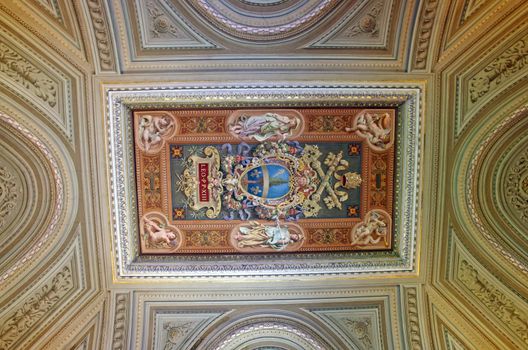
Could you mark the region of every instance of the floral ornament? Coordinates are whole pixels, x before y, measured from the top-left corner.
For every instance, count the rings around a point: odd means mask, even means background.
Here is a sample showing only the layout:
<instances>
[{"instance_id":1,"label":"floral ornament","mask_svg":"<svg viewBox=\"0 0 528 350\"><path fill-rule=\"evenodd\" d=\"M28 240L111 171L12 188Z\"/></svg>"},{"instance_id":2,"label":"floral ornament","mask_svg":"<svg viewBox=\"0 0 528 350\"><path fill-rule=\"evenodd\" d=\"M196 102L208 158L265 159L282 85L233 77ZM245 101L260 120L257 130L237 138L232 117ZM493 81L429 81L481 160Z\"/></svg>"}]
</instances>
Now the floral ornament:
<instances>
[{"instance_id":1,"label":"floral ornament","mask_svg":"<svg viewBox=\"0 0 528 350\"><path fill-rule=\"evenodd\" d=\"M356 205L352 205L347 207L347 215L350 217L359 217L360 213L359 212L359 206Z\"/></svg>"},{"instance_id":2,"label":"floral ornament","mask_svg":"<svg viewBox=\"0 0 528 350\"><path fill-rule=\"evenodd\" d=\"M171 145L170 150L170 155L172 159L179 159L183 157L183 146Z\"/></svg>"},{"instance_id":3,"label":"floral ornament","mask_svg":"<svg viewBox=\"0 0 528 350\"><path fill-rule=\"evenodd\" d=\"M173 218L174 220L181 219L185 219L185 208L181 207L178 207L173 209Z\"/></svg>"},{"instance_id":4,"label":"floral ornament","mask_svg":"<svg viewBox=\"0 0 528 350\"><path fill-rule=\"evenodd\" d=\"M361 151L361 144L359 143L350 143L348 146L348 151L349 155L353 156L357 156L360 155Z\"/></svg>"}]
</instances>

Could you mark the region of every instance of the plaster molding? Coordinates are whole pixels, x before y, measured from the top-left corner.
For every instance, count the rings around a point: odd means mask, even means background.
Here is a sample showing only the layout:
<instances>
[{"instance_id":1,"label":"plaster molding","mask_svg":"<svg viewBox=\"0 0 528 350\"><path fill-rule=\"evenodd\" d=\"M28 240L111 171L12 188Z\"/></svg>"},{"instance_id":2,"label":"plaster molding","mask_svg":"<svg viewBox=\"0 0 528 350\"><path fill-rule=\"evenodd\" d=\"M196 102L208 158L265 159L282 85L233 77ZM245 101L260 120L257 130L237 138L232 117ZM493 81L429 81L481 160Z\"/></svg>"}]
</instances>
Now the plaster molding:
<instances>
[{"instance_id":1,"label":"plaster molding","mask_svg":"<svg viewBox=\"0 0 528 350\"><path fill-rule=\"evenodd\" d=\"M482 158L485 156L495 140L501 133L515 123L517 119L525 116L527 112L527 107L522 107L503 120L488 127L487 131L478 141L472 141L471 152L466 147L464 153L459 156L463 158L466 163L462 171L457 174L454 181L460 176L466 179L455 184L452 188L457 189L458 193L463 193L463 196L455 196L456 200L454 205L456 210L457 206L461 206L463 216L462 220L471 224L475 229L474 234L478 237L483 239L485 243L507 261L514 267L525 275L528 274L528 267L521 261L506 247L502 244L498 242L494 235L484 223L477 205L477 192L478 176L481 170Z\"/></svg>"},{"instance_id":2,"label":"plaster molding","mask_svg":"<svg viewBox=\"0 0 528 350\"><path fill-rule=\"evenodd\" d=\"M102 340L104 336L102 332L105 321L105 312L107 299L106 293L100 293L76 315L55 334L49 340L45 345L38 344L39 348L43 350L68 349L102 349Z\"/></svg>"},{"instance_id":3,"label":"plaster molding","mask_svg":"<svg viewBox=\"0 0 528 350\"><path fill-rule=\"evenodd\" d=\"M0 232L3 232L3 228L6 223L10 223L12 221L15 210L20 212L21 208L21 195L23 195L24 190L22 186L21 179L17 178L15 174L8 168L1 163L0 164Z\"/></svg>"},{"instance_id":4,"label":"plaster molding","mask_svg":"<svg viewBox=\"0 0 528 350\"><path fill-rule=\"evenodd\" d=\"M302 4L301 6L290 5L281 10L282 4L277 5L278 9L270 13L272 16L266 21L258 18L260 6L253 4L242 6L235 3L225 3L221 4L214 1L206 0L191 0L190 4L207 22L218 30L237 38L253 41L273 41L288 38L294 35L300 34L308 30L339 4L338 0L318 0ZM271 4L272 7L278 4ZM252 10L252 6L256 8Z\"/></svg>"},{"instance_id":5,"label":"plaster molding","mask_svg":"<svg viewBox=\"0 0 528 350\"><path fill-rule=\"evenodd\" d=\"M501 285L495 280L484 276L470 261L462 259L459 264L456 273L456 277L467 290L484 306L508 328L510 329L512 335L518 336L527 347L528 344L528 314L526 304L513 299L505 293L497 286Z\"/></svg>"},{"instance_id":6,"label":"plaster molding","mask_svg":"<svg viewBox=\"0 0 528 350\"><path fill-rule=\"evenodd\" d=\"M433 31L436 20L437 12L440 0L426 0L422 5L420 18L421 18L416 31L416 37L414 45L415 46L414 61L414 69L423 70L427 69L431 41L433 38Z\"/></svg>"},{"instance_id":7,"label":"plaster molding","mask_svg":"<svg viewBox=\"0 0 528 350\"><path fill-rule=\"evenodd\" d=\"M196 346L196 340L203 337L204 331L212 332L213 330L208 328L227 312L227 310L198 310L200 309L187 310L183 309L179 310L174 310L166 308L162 308L151 311L154 323L148 327L153 330L153 339L152 348L157 349L163 348L169 350L189 349Z\"/></svg>"},{"instance_id":8,"label":"plaster molding","mask_svg":"<svg viewBox=\"0 0 528 350\"><path fill-rule=\"evenodd\" d=\"M280 347L285 345L289 349L295 348L300 348L308 350L321 350L328 349L328 343L323 339L312 329L298 322L284 318L278 317L255 317L251 319L236 323L210 341L206 341L197 348L203 350L209 349L226 350L238 350L244 345L249 345L255 348L273 343Z\"/></svg>"},{"instance_id":9,"label":"plaster molding","mask_svg":"<svg viewBox=\"0 0 528 350\"><path fill-rule=\"evenodd\" d=\"M66 265L42 286L38 290L35 294L25 299L24 303L13 313L8 317L3 319L3 325L0 331L0 346L7 349L11 348L35 325L43 319L45 315L58 305L61 300L70 292L73 290L74 286L71 267Z\"/></svg>"},{"instance_id":10,"label":"plaster molding","mask_svg":"<svg viewBox=\"0 0 528 350\"><path fill-rule=\"evenodd\" d=\"M450 331L446 329L444 330L445 338L445 342L446 350L465 350L468 349L464 346L462 344L454 335L449 332Z\"/></svg>"},{"instance_id":11,"label":"plaster molding","mask_svg":"<svg viewBox=\"0 0 528 350\"><path fill-rule=\"evenodd\" d=\"M15 51L2 42L0 45L0 72L3 73L5 79L10 80L12 84L21 86L25 88L51 107L54 108L57 103L57 92L58 84L47 75L37 68Z\"/></svg>"},{"instance_id":12,"label":"plaster molding","mask_svg":"<svg viewBox=\"0 0 528 350\"><path fill-rule=\"evenodd\" d=\"M84 3L88 13L94 40L93 43L94 51L96 51L99 64L99 69L104 72L107 71L112 72L117 70L117 64L114 51L113 43L113 39L111 35L111 26L108 22L105 4L102 0L88 0Z\"/></svg>"},{"instance_id":13,"label":"plaster molding","mask_svg":"<svg viewBox=\"0 0 528 350\"><path fill-rule=\"evenodd\" d=\"M5 125L15 129L18 132L39 150L49 163L55 184L54 192L55 194L55 200L52 206L53 213L50 220L40 236L29 250L25 252L23 256L7 269L3 273L0 279L0 286L12 275L19 270L31 260L45 245L50 238L56 236L61 226L63 218L65 214L65 197L69 189L65 188L66 184L63 180L62 171L54 153L50 149L40 138L9 116L0 111L0 119Z\"/></svg>"},{"instance_id":14,"label":"plaster molding","mask_svg":"<svg viewBox=\"0 0 528 350\"><path fill-rule=\"evenodd\" d=\"M528 309L523 295L515 290L511 290L501 281L476 260L453 233L450 238L449 262L447 274L450 285L456 289L449 291L469 301L469 305L464 303L462 298L456 301L463 312L468 313L468 317L476 326L481 328L486 335L499 346L502 341L503 346L524 348L528 342Z\"/></svg>"},{"instance_id":15,"label":"plaster molding","mask_svg":"<svg viewBox=\"0 0 528 350\"><path fill-rule=\"evenodd\" d=\"M189 20L182 17L181 13L169 1L161 0L135 0L134 5L138 14L138 23L140 35L140 45L142 49L149 50L164 50L171 49L182 50L186 49L190 50L199 49L218 49L219 47L192 26L189 24Z\"/></svg>"},{"instance_id":16,"label":"plaster molding","mask_svg":"<svg viewBox=\"0 0 528 350\"><path fill-rule=\"evenodd\" d=\"M0 78L0 86L20 97L37 110L57 128L71 144L75 142L73 128L72 79L46 59L25 45L22 40L13 36L3 29L0 29Z\"/></svg>"},{"instance_id":17,"label":"plaster molding","mask_svg":"<svg viewBox=\"0 0 528 350\"><path fill-rule=\"evenodd\" d=\"M117 350L124 350L128 348L129 339L128 338L128 330L130 319L129 320L130 297L130 293L116 293L115 298L115 305L114 322L112 342L112 349Z\"/></svg>"},{"instance_id":18,"label":"plaster molding","mask_svg":"<svg viewBox=\"0 0 528 350\"><path fill-rule=\"evenodd\" d=\"M407 312L406 318L408 323L406 324L407 330L407 336L409 345L411 350L420 350L424 348L424 344L422 340L421 332L420 319L420 312L418 302L418 288L414 287L407 287L403 289L404 293L405 301L405 308Z\"/></svg>"},{"instance_id":19,"label":"plaster molding","mask_svg":"<svg viewBox=\"0 0 528 350\"><path fill-rule=\"evenodd\" d=\"M519 40L503 52L484 68L472 76L469 80L469 87L468 92L469 98L468 109L472 109L481 99L489 93L495 90L500 90L503 84L507 85L512 82L517 78L522 77L528 66L528 37Z\"/></svg>"},{"instance_id":20,"label":"plaster molding","mask_svg":"<svg viewBox=\"0 0 528 350\"><path fill-rule=\"evenodd\" d=\"M363 1L356 5L352 9L348 10L348 14L339 21L340 23L332 28L310 44L308 48L367 48L371 49L376 48L385 49L388 44L387 40L390 35L389 30L391 26L391 19L400 7L392 0L384 2L377 0L375 1Z\"/></svg>"},{"instance_id":21,"label":"plaster molding","mask_svg":"<svg viewBox=\"0 0 528 350\"><path fill-rule=\"evenodd\" d=\"M44 273L43 277L36 283L31 284L29 288L18 293L19 297L11 299L3 304L0 314L0 346L4 349L13 349L25 346L32 342L43 340L37 337L47 325L57 320L68 309L68 305L86 291L86 283L83 268L82 249L79 235L78 237L52 269Z\"/></svg>"},{"instance_id":22,"label":"plaster molding","mask_svg":"<svg viewBox=\"0 0 528 350\"><path fill-rule=\"evenodd\" d=\"M482 5L488 1L484 0L465 0L463 7L464 10L463 10L460 22L462 24L467 21L469 17L473 16Z\"/></svg>"},{"instance_id":23,"label":"plaster molding","mask_svg":"<svg viewBox=\"0 0 528 350\"><path fill-rule=\"evenodd\" d=\"M528 149L526 149L520 153L516 155L513 161L509 163L507 168L505 169L503 186L506 199L506 204L509 208L524 224L528 225Z\"/></svg>"},{"instance_id":24,"label":"plaster molding","mask_svg":"<svg viewBox=\"0 0 528 350\"><path fill-rule=\"evenodd\" d=\"M399 335L401 326L397 308L398 289L393 287L348 288L349 283L341 284L336 282L333 289L302 287L296 283L279 282L275 280L272 287L270 283L255 284L251 282L249 288L228 282L234 288L228 288L218 285L211 287L182 288L177 291L147 291L135 293L132 304L137 318L133 339L137 347L141 347L141 339L147 339L146 330L152 331L151 323L155 312L163 312L167 314L176 311L191 313L193 311L204 311L204 305L208 305L207 312L229 312L222 322L214 325L214 330L207 331L207 339L214 339L232 325L243 319L282 314L305 324L314 324L315 310L332 310L346 312L348 317L352 319L356 316L361 318L366 315L371 318L374 313L379 321L372 323L383 332L383 344L388 343L387 348L400 346L401 342ZM325 339L334 339L337 327L320 321L317 333ZM342 341L324 348L335 349L347 348ZM215 348L206 346L208 342L204 340L201 344L206 349ZM367 314L363 313L363 309L368 309ZM248 308L250 300L252 307ZM326 307L319 306L324 303Z\"/></svg>"},{"instance_id":25,"label":"plaster molding","mask_svg":"<svg viewBox=\"0 0 528 350\"><path fill-rule=\"evenodd\" d=\"M369 305L365 300L361 305L354 307L328 308L312 308L307 310L315 315L325 323L334 332L338 335L341 341L345 342L348 348L353 349L382 349L395 347L392 343L391 330L388 316L384 309L389 305L378 304L374 304Z\"/></svg>"}]
</instances>

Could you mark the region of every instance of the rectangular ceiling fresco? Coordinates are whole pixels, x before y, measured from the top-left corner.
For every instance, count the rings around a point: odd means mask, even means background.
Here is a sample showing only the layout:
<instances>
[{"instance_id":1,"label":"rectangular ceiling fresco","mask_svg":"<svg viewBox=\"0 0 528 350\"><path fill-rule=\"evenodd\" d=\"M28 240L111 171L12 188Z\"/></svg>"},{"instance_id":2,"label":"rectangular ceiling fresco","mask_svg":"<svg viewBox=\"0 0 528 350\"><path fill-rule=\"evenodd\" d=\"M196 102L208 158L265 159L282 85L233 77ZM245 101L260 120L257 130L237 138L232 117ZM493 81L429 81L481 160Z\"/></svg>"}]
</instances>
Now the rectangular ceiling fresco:
<instances>
[{"instance_id":1,"label":"rectangular ceiling fresco","mask_svg":"<svg viewBox=\"0 0 528 350\"><path fill-rule=\"evenodd\" d=\"M295 109L267 109L251 110L203 109L160 111L134 111L133 118L141 254L182 254L316 252L366 250L390 250L392 246L393 181L395 146L395 109L320 108L316 109Z\"/></svg>"}]
</instances>

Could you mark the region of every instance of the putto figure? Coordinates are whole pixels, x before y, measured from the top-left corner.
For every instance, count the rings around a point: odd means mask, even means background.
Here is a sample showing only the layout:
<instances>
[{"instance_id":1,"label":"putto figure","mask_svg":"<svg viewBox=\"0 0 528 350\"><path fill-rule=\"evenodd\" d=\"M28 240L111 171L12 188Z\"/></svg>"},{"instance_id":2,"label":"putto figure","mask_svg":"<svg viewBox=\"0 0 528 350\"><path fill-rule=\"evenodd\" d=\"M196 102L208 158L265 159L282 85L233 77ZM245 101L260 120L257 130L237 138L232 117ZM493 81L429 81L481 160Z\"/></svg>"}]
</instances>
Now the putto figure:
<instances>
[{"instance_id":1,"label":"putto figure","mask_svg":"<svg viewBox=\"0 0 528 350\"><path fill-rule=\"evenodd\" d=\"M284 140L293 135L293 131L299 128L301 121L297 116L285 116L269 112L261 115L241 115L233 124L229 125L229 130L236 135L243 139L253 139L260 142L270 139Z\"/></svg>"},{"instance_id":2,"label":"putto figure","mask_svg":"<svg viewBox=\"0 0 528 350\"><path fill-rule=\"evenodd\" d=\"M239 248L250 247L268 247L277 250L284 250L290 243L303 241L304 237L301 233L294 233L289 231L288 227L284 226L266 226L257 222L251 222L251 227L240 227L238 232L235 238Z\"/></svg>"},{"instance_id":3,"label":"putto figure","mask_svg":"<svg viewBox=\"0 0 528 350\"><path fill-rule=\"evenodd\" d=\"M162 224L159 224L152 220L145 217L144 219L145 223L145 230L147 233L149 242L155 245L158 244L165 244L171 246L175 246L177 242L175 242L176 238L176 234Z\"/></svg>"},{"instance_id":4,"label":"putto figure","mask_svg":"<svg viewBox=\"0 0 528 350\"><path fill-rule=\"evenodd\" d=\"M386 240L389 228L387 220L381 212L373 211L367 215L367 220L359 225L352 233L352 239L351 246L367 246L373 244L377 244L382 239Z\"/></svg>"},{"instance_id":5,"label":"putto figure","mask_svg":"<svg viewBox=\"0 0 528 350\"><path fill-rule=\"evenodd\" d=\"M388 113L378 114L366 112L360 115L356 120L352 128L346 128L346 131L351 132L355 132L359 135L366 138L372 146L376 147L382 150L386 149L391 140L392 122L392 118Z\"/></svg>"},{"instance_id":6,"label":"putto figure","mask_svg":"<svg viewBox=\"0 0 528 350\"><path fill-rule=\"evenodd\" d=\"M157 147L161 145L164 137L169 136L174 129L175 125L173 119L169 116L166 115L160 116L145 115L140 118L139 123L139 133L141 144L145 151L150 151Z\"/></svg>"}]
</instances>

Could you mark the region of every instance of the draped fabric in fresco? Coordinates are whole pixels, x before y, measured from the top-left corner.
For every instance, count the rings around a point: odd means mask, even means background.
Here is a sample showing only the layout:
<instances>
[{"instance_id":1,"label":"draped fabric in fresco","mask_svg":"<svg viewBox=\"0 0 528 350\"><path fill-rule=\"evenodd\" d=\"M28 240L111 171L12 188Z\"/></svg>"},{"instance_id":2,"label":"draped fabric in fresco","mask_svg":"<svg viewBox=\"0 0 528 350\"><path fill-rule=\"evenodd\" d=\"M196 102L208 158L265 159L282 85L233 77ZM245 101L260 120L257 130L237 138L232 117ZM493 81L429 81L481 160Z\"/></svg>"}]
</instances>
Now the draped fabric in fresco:
<instances>
[{"instance_id":1,"label":"draped fabric in fresco","mask_svg":"<svg viewBox=\"0 0 528 350\"><path fill-rule=\"evenodd\" d=\"M353 109L349 108L317 109L295 109L135 111L133 116L141 250L143 254L305 252L365 250L390 250L392 241L392 211L395 128L395 111L391 109Z\"/></svg>"}]
</instances>

